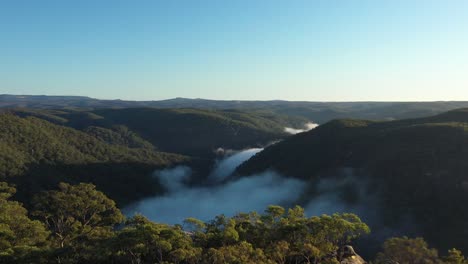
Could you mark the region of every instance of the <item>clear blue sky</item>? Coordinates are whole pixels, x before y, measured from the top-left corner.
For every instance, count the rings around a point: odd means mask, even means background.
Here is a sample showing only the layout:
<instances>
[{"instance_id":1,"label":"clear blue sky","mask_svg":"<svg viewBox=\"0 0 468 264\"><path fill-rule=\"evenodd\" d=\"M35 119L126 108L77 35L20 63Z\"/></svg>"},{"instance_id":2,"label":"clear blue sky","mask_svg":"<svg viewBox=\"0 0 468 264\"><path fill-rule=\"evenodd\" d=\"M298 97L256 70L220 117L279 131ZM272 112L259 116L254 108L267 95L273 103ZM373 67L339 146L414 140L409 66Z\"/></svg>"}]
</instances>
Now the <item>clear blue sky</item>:
<instances>
[{"instance_id":1,"label":"clear blue sky","mask_svg":"<svg viewBox=\"0 0 468 264\"><path fill-rule=\"evenodd\" d=\"M107 99L155 100L177 97L223 99L270 99L332 101L387 100L468 100L468 1L464 0L290 0L236 0L231 1L211 0L162 1L152 0L121 1L117 0L28 0L0 0L0 93L22 94L81 95Z\"/></svg>"}]
</instances>

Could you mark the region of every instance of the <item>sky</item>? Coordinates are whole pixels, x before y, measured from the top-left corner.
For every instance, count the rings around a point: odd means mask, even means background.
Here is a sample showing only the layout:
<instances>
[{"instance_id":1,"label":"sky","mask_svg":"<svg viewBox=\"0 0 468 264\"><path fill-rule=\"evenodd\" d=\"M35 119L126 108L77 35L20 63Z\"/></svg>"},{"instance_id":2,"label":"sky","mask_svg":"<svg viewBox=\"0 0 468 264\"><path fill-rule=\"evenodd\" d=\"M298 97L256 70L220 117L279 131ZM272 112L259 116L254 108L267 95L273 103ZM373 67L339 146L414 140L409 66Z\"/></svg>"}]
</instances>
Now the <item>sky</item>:
<instances>
[{"instance_id":1,"label":"sky","mask_svg":"<svg viewBox=\"0 0 468 264\"><path fill-rule=\"evenodd\" d=\"M242 0L230 1L208 0L135 0L79 0L0 0L0 94L82 95L103 99L156 100L178 97L239 100L269 100L273 99L319 101L409 101L468 100L468 0L281 0Z\"/></svg>"}]
</instances>

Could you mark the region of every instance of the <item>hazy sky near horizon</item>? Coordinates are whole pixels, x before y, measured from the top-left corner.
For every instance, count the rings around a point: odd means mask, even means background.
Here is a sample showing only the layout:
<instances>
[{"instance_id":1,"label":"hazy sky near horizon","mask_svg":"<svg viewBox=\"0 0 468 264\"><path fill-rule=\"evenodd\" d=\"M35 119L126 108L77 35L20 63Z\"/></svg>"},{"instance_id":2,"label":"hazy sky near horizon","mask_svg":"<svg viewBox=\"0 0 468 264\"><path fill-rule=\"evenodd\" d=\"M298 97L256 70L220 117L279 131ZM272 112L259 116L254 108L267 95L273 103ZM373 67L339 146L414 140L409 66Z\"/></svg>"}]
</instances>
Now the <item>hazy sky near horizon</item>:
<instances>
[{"instance_id":1,"label":"hazy sky near horizon","mask_svg":"<svg viewBox=\"0 0 468 264\"><path fill-rule=\"evenodd\" d=\"M326 101L349 101L372 100L385 101L468 100L468 1L464 0L292 0L243 0L229 1L207 0L166 1L148 0L129 1L113 0L82 0L78 1L50 0L0 0L0 93L62 95L82 95L105 99L157 100L178 97L221 99L272 99Z\"/></svg>"}]
</instances>

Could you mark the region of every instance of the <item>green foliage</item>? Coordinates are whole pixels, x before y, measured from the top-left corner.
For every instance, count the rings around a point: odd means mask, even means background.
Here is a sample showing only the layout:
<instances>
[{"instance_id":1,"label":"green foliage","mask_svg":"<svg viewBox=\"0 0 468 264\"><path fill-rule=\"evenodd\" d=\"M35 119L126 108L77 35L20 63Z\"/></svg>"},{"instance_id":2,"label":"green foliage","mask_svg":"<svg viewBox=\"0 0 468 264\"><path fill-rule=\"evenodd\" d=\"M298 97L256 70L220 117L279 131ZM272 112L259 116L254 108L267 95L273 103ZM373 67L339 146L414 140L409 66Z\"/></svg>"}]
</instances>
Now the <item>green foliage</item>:
<instances>
[{"instance_id":1,"label":"green foliage","mask_svg":"<svg viewBox=\"0 0 468 264\"><path fill-rule=\"evenodd\" d=\"M448 255L444 257L443 258L444 263L451 264L464 264L468 262L463 255L461 251L454 248L449 250L448 251Z\"/></svg>"},{"instance_id":2,"label":"green foliage","mask_svg":"<svg viewBox=\"0 0 468 264\"><path fill-rule=\"evenodd\" d=\"M33 213L41 222L28 218L26 209L16 202L9 200L16 190L5 183L0 183L0 262L5 263L93 263L178 264L213 263L250 264L339 263L340 259L338 251L344 244L348 244L363 234L369 233L369 228L355 214L337 214L308 217L304 216L304 209L298 206L286 210L279 206L273 205L268 207L263 215L255 212L237 214L232 217L220 215L205 223L197 219L189 218L184 222L185 230L179 225L173 226L152 222L143 216L137 215L129 219L117 229L117 225L123 222L123 216L112 201L90 184L83 183L76 185L61 183L58 189L41 193L34 200L35 209ZM425 264L430 263L462 264L467 263L461 252L455 249L449 250L448 255L440 260L436 250L428 248L427 243L420 238L415 239L403 238L391 238L385 242L382 253L378 255L375 263Z\"/></svg>"},{"instance_id":3,"label":"green foliage","mask_svg":"<svg viewBox=\"0 0 468 264\"><path fill-rule=\"evenodd\" d=\"M201 256L201 248L193 247L191 239L187 234L177 227L172 227L167 225L154 223L141 216L137 216L128 220L125 227L120 231L118 231L116 236L112 241L112 247L115 251L114 256L115 260L119 263L198 263Z\"/></svg>"},{"instance_id":4,"label":"green foliage","mask_svg":"<svg viewBox=\"0 0 468 264\"><path fill-rule=\"evenodd\" d=\"M0 179L20 186L17 197L27 205L34 194L42 190L52 188L60 182L76 183L81 182L91 182L120 204L128 203L145 197L162 193L162 186L150 176L153 170L188 162L192 159L185 156L156 151L161 150L199 156L203 159L212 158L219 147L241 149L246 147L257 146L285 137L283 128L300 122L293 118L263 113L259 114L239 111L225 111L186 109L164 109L137 108L129 109L72 110L68 109L54 110L24 109L11 110L0 113Z\"/></svg>"},{"instance_id":5,"label":"green foliage","mask_svg":"<svg viewBox=\"0 0 468 264\"><path fill-rule=\"evenodd\" d=\"M399 238L391 238L386 241L383 246L383 252L379 253L376 259L376 263L389 263L412 264L431 264L440 263L440 260L438 256L437 250L428 247L427 243L421 238L411 239L407 237L403 237Z\"/></svg>"},{"instance_id":6,"label":"green foliage","mask_svg":"<svg viewBox=\"0 0 468 264\"><path fill-rule=\"evenodd\" d=\"M389 239L384 243L382 252L378 253L375 263L389 263L412 264L434 263L443 264L464 264L468 263L460 250L454 248L449 250L447 256L439 257L437 250L432 248L429 248L427 242L422 238L395 237Z\"/></svg>"},{"instance_id":7,"label":"green foliage","mask_svg":"<svg viewBox=\"0 0 468 264\"><path fill-rule=\"evenodd\" d=\"M130 147L119 143L107 143L96 137L74 129L54 124L35 117L22 117L4 112L0 117L0 179L17 185L19 192L16 196L25 202L29 202L32 195L44 189L49 189L63 181L75 183L87 181L97 185L109 195L120 203L138 199L145 196L153 195L161 191L158 183L153 180L150 175L155 169L186 161L189 159L179 155L157 152L146 143L135 138L129 144L135 144ZM132 133L120 128L121 134L127 134L127 139L132 137ZM138 191L131 189L128 185L129 181ZM110 180L114 184L109 184Z\"/></svg>"},{"instance_id":8,"label":"green foliage","mask_svg":"<svg viewBox=\"0 0 468 264\"><path fill-rule=\"evenodd\" d=\"M194 235L194 243L202 248L209 249L207 258L214 263L312 263L321 260L331 260L333 255L341 246L364 234L369 233L369 228L354 214L335 214L331 216L325 215L318 217L306 218L303 208L297 206L286 211L281 206L269 206L262 216L254 212L248 213L240 213L231 218L221 215L206 224L204 231Z\"/></svg>"},{"instance_id":9,"label":"green foliage","mask_svg":"<svg viewBox=\"0 0 468 264\"><path fill-rule=\"evenodd\" d=\"M9 186L4 182L0 182L0 263L17 263L26 261L42 250L46 250L46 238L48 237L48 233L41 222L30 219L27 214L27 210L19 203L14 201L10 201L9 198L14 194L15 190L14 188Z\"/></svg>"},{"instance_id":10,"label":"green foliage","mask_svg":"<svg viewBox=\"0 0 468 264\"><path fill-rule=\"evenodd\" d=\"M183 108L177 109L127 108L125 109L69 110L15 110L14 113L24 116L33 116L86 132L90 135L110 144L124 146L132 148L154 148L173 153L180 153L186 155L204 157L213 157L213 151L220 147L238 149L262 145L285 137L284 127L300 127L308 120L269 113L252 111L191 109Z\"/></svg>"},{"instance_id":11,"label":"green foliage","mask_svg":"<svg viewBox=\"0 0 468 264\"><path fill-rule=\"evenodd\" d=\"M243 241L238 244L227 246L222 247L217 249L213 248L209 249L206 257L208 261L205 263L221 264L225 263L230 264L257 264L275 263L266 257L262 249L255 249L252 244Z\"/></svg>"},{"instance_id":12,"label":"green foliage","mask_svg":"<svg viewBox=\"0 0 468 264\"><path fill-rule=\"evenodd\" d=\"M165 165L172 159L182 158L174 155L149 151L145 149L130 149L122 146L110 145L91 136L71 128L55 125L45 121L33 117L23 118L9 114L0 114L0 120L2 124L0 128L0 135L3 145L6 149L6 153L2 151L0 158L0 164L5 164L11 160L10 155L20 159L17 163L23 168L30 163L65 164L81 164L105 162L133 162L148 163L156 165ZM14 172L7 172L0 177L11 176L15 176Z\"/></svg>"},{"instance_id":13,"label":"green foliage","mask_svg":"<svg viewBox=\"0 0 468 264\"><path fill-rule=\"evenodd\" d=\"M90 126L85 129L86 133L91 135L96 138L109 144L123 146L131 148L140 148L152 150L154 147L151 143L143 139L135 133L124 126L116 126L111 129L101 128L103 127Z\"/></svg>"},{"instance_id":14,"label":"green foliage","mask_svg":"<svg viewBox=\"0 0 468 264\"><path fill-rule=\"evenodd\" d=\"M107 109L93 111L98 115L103 116L106 120L97 124L108 128L108 124L123 125L135 132L161 150L193 156L210 156L214 150L220 147L240 149L263 144L285 137L284 129L285 123L269 119L255 114L237 111L222 111L191 109L164 109L137 108L133 109L119 109L115 110Z\"/></svg>"},{"instance_id":15,"label":"green foliage","mask_svg":"<svg viewBox=\"0 0 468 264\"><path fill-rule=\"evenodd\" d=\"M107 234L111 231L113 226L123 221L123 216L120 211L115 205L115 202L106 197L103 193L96 190L94 185L83 183L73 186L65 183L61 183L58 190L49 191L39 194L34 200L34 215L43 221L52 232L54 238L58 246L62 248L74 245L76 240L95 239Z\"/></svg>"}]
</instances>

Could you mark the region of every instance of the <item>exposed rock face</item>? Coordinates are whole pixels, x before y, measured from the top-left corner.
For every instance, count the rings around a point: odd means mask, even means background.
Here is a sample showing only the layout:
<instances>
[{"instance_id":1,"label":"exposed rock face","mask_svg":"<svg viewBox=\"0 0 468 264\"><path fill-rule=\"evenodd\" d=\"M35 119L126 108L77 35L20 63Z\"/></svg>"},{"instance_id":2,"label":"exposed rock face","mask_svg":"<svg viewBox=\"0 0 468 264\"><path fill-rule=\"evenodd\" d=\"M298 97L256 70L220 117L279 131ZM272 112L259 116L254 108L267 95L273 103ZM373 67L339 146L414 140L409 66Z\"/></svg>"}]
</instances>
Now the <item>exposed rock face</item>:
<instances>
[{"instance_id":1,"label":"exposed rock face","mask_svg":"<svg viewBox=\"0 0 468 264\"><path fill-rule=\"evenodd\" d=\"M354 250L352 246L344 246L342 250L341 249L340 259L340 263L343 264L367 264L367 262L358 255Z\"/></svg>"}]
</instances>

